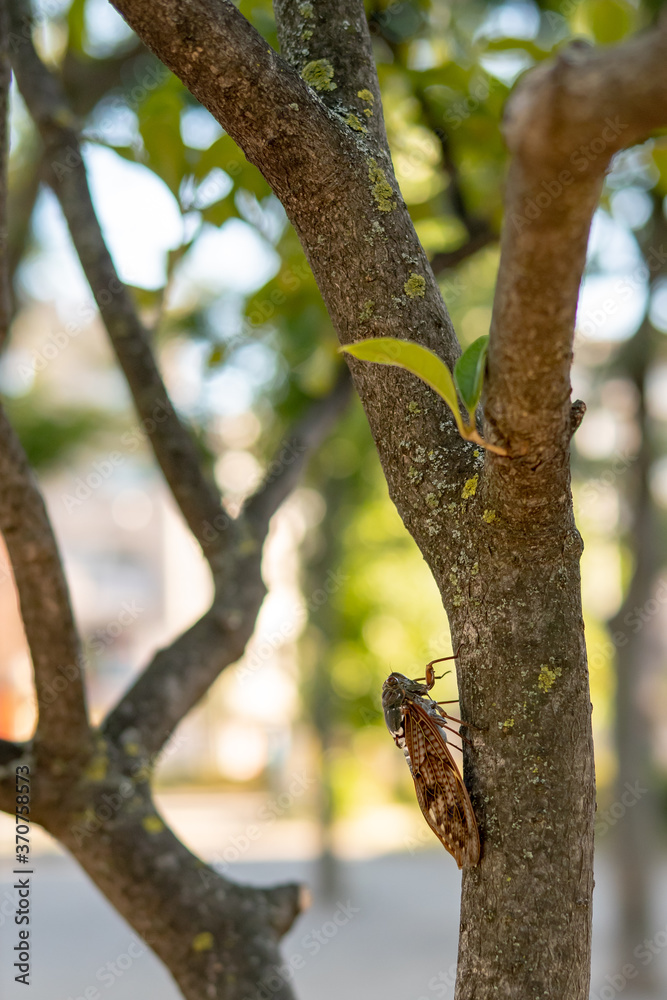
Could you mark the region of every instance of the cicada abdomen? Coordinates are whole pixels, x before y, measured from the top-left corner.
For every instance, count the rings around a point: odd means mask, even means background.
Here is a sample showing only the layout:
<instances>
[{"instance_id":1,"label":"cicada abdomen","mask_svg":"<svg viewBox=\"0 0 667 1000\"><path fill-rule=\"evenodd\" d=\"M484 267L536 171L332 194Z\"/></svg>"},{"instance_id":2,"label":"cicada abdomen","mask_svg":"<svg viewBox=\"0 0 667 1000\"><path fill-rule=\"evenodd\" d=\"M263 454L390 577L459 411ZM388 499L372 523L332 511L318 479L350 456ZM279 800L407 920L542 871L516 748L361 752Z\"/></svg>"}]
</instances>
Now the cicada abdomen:
<instances>
[{"instance_id":1,"label":"cicada abdomen","mask_svg":"<svg viewBox=\"0 0 667 1000\"><path fill-rule=\"evenodd\" d=\"M460 773L447 745L447 738L443 728L450 717L431 699L428 693L434 682L433 668L429 663L425 684L394 672L385 681L382 691L382 702L386 724L398 747L403 750L414 781L418 802L427 823L446 849L455 859L459 868L476 866L480 856L480 839L474 811Z\"/></svg>"}]
</instances>

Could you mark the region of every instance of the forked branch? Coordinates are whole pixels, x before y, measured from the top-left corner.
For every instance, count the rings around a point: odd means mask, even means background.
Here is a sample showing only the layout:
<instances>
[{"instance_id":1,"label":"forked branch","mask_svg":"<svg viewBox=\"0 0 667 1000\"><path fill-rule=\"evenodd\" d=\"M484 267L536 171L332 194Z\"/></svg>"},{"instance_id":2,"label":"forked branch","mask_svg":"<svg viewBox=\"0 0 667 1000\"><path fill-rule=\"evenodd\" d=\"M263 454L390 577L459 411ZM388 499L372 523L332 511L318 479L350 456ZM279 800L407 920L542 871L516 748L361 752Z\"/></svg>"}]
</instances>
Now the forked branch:
<instances>
[{"instance_id":1,"label":"forked branch","mask_svg":"<svg viewBox=\"0 0 667 1000\"><path fill-rule=\"evenodd\" d=\"M539 526L550 512L558 516L553 498L568 488L568 446L571 434L570 372L576 308L592 216L597 206L604 176L614 153L646 138L653 130L667 124L667 20L663 17L658 26L615 48L596 50L575 42L555 59L528 74L508 103L505 132L512 157L506 192L506 216L492 322L485 410L488 434L510 442L511 453L524 454L524 471L515 463L511 469L488 458L495 501L511 519L521 518Z\"/></svg>"}]
</instances>

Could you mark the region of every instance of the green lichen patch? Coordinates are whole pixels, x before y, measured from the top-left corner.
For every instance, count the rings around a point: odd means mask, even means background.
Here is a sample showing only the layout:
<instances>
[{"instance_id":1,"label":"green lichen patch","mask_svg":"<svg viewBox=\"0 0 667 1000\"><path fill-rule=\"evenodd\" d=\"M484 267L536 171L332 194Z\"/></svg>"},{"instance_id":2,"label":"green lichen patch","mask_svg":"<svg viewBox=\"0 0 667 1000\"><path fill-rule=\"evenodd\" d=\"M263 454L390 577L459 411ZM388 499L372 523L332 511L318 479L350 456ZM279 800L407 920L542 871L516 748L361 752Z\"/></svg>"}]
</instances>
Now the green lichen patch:
<instances>
[{"instance_id":1,"label":"green lichen patch","mask_svg":"<svg viewBox=\"0 0 667 1000\"><path fill-rule=\"evenodd\" d=\"M311 61L304 65L301 72L301 76L307 84L317 91L332 91L337 89L337 84L333 82L334 74L334 68L330 61L325 59Z\"/></svg>"},{"instance_id":2,"label":"green lichen patch","mask_svg":"<svg viewBox=\"0 0 667 1000\"><path fill-rule=\"evenodd\" d=\"M404 290L410 298L423 298L425 293L426 282L424 277L415 272L411 272L409 279L404 284Z\"/></svg>"},{"instance_id":3,"label":"green lichen patch","mask_svg":"<svg viewBox=\"0 0 667 1000\"><path fill-rule=\"evenodd\" d=\"M543 664L541 667L538 679L538 687L543 693L547 693L551 690L555 683L557 678L561 676L562 672L561 667L551 668Z\"/></svg>"},{"instance_id":4,"label":"green lichen patch","mask_svg":"<svg viewBox=\"0 0 667 1000\"><path fill-rule=\"evenodd\" d=\"M413 415L418 415L422 413L422 411L417 402L413 401L410 401L407 408L409 413Z\"/></svg>"},{"instance_id":5,"label":"green lichen patch","mask_svg":"<svg viewBox=\"0 0 667 1000\"><path fill-rule=\"evenodd\" d=\"M375 159L369 160L369 179L371 183L371 192L380 212L392 212L396 207L396 202L393 197L394 193L383 169L379 167Z\"/></svg>"},{"instance_id":6,"label":"green lichen patch","mask_svg":"<svg viewBox=\"0 0 667 1000\"><path fill-rule=\"evenodd\" d=\"M153 814L147 816L142 819L142 826L146 832L152 835L158 834L164 829L164 825L161 819L157 815Z\"/></svg>"},{"instance_id":7,"label":"green lichen patch","mask_svg":"<svg viewBox=\"0 0 667 1000\"><path fill-rule=\"evenodd\" d=\"M461 495L462 499L466 500L475 496L477 490L479 479L479 474L475 474L472 478L468 479L464 485Z\"/></svg>"},{"instance_id":8,"label":"green lichen patch","mask_svg":"<svg viewBox=\"0 0 667 1000\"><path fill-rule=\"evenodd\" d=\"M368 130L363 124L356 114L350 112L345 119L345 123L351 128L356 131L364 133L368 133Z\"/></svg>"},{"instance_id":9,"label":"green lichen patch","mask_svg":"<svg viewBox=\"0 0 667 1000\"><path fill-rule=\"evenodd\" d=\"M439 506L439 499L435 493L428 493L425 498L426 505L431 509L437 509Z\"/></svg>"},{"instance_id":10,"label":"green lichen patch","mask_svg":"<svg viewBox=\"0 0 667 1000\"><path fill-rule=\"evenodd\" d=\"M417 469L413 466L411 466L408 471L408 479L414 484L419 483L423 478L423 472Z\"/></svg>"},{"instance_id":11,"label":"green lichen patch","mask_svg":"<svg viewBox=\"0 0 667 1000\"><path fill-rule=\"evenodd\" d=\"M307 41L311 39L313 35L313 29L304 29L301 33L301 40Z\"/></svg>"},{"instance_id":12,"label":"green lichen patch","mask_svg":"<svg viewBox=\"0 0 667 1000\"><path fill-rule=\"evenodd\" d=\"M375 304L374 300L367 300L363 303L359 318L361 322L366 322L372 317L374 310Z\"/></svg>"},{"instance_id":13,"label":"green lichen patch","mask_svg":"<svg viewBox=\"0 0 667 1000\"><path fill-rule=\"evenodd\" d=\"M515 723L514 718L509 718L503 722L498 724L499 729L506 733L510 732L513 727Z\"/></svg>"},{"instance_id":14,"label":"green lichen patch","mask_svg":"<svg viewBox=\"0 0 667 1000\"><path fill-rule=\"evenodd\" d=\"M310 2L304 2L298 5L298 10L299 14L306 19L311 19L314 17L313 4Z\"/></svg>"},{"instance_id":15,"label":"green lichen patch","mask_svg":"<svg viewBox=\"0 0 667 1000\"><path fill-rule=\"evenodd\" d=\"M370 90L365 88L358 91L357 96L363 101L371 105L372 106L374 102L374 96ZM367 107L362 110L368 119L373 116L373 112L372 107Z\"/></svg>"},{"instance_id":16,"label":"green lichen patch","mask_svg":"<svg viewBox=\"0 0 667 1000\"><path fill-rule=\"evenodd\" d=\"M210 931L203 931L195 936L195 937L192 941L191 946L192 950L199 953L213 949L214 940L213 935Z\"/></svg>"},{"instance_id":17,"label":"green lichen patch","mask_svg":"<svg viewBox=\"0 0 667 1000\"><path fill-rule=\"evenodd\" d=\"M90 760L84 772L85 778L92 782L103 782L107 775L109 762L106 752L102 751L95 754Z\"/></svg>"},{"instance_id":18,"label":"green lichen patch","mask_svg":"<svg viewBox=\"0 0 667 1000\"><path fill-rule=\"evenodd\" d=\"M483 512L482 518L486 523L490 524L494 522L496 518L496 514L495 510L491 509L485 509L484 514Z\"/></svg>"}]
</instances>

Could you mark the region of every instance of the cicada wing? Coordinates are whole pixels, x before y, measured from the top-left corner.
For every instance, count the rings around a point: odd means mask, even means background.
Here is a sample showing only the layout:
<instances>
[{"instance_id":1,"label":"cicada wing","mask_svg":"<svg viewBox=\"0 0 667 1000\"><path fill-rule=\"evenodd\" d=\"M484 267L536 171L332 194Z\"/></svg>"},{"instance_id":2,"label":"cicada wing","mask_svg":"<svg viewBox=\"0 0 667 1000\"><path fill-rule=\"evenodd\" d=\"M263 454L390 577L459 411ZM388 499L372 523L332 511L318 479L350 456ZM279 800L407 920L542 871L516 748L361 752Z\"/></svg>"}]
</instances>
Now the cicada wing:
<instances>
[{"instance_id":1,"label":"cicada wing","mask_svg":"<svg viewBox=\"0 0 667 1000\"><path fill-rule=\"evenodd\" d=\"M459 868L475 866L478 862L480 854L480 840L474 811L462 778L439 727L418 703L412 702L405 707L404 720L405 740L412 764L412 772L419 804L427 823L446 849L455 859Z\"/></svg>"}]
</instances>

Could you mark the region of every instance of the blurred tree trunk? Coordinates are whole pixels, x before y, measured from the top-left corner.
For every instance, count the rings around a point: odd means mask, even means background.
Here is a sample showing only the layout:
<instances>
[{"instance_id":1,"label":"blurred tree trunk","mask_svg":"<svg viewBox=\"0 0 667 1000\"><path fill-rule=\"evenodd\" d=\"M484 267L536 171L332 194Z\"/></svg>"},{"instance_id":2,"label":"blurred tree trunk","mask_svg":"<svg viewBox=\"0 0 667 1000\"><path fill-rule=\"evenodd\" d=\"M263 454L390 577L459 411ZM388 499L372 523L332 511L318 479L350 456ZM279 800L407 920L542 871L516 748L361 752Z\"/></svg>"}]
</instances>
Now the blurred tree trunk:
<instances>
[{"instance_id":1,"label":"blurred tree trunk","mask_svg":"<svg viewBox=\"0 0 667 1000\"><path fill-rule=\"evenodd\" d=\"M659 529L650 484L651 467L655 458L650 415L647 408L647 381L656 356L658 335L647 315L634 336L621 352L618 368L631 379L637 394L637 423L640 435L638 452L626 475L623 492L630 518L626 541L632 557L633 569L630 585L621 607L609 624L616 652L615 732L618 766L614 802L626 810L611 829L619 892L619 949L624 963L631 963L639 970L635 985L649 990L656 985L653 964L636 963L635 948L652 935L652 888L657 860L653 834L656 816L655 798L651 791L651 742L650 721L643 706L656 642L656 619L648 610L662 558ZM652 291L665 274L665 265L655 268L652 248L663 243L667 234L661 199L655 199L653 214L639 238L646 265L653 269L649 286Z\"/></svg>"},{"instance_id":2,"label":"blurred tree trunk","mask_svg":"<svg viewBox=\"0 0 667 1000\"><path fill-rule=\"evenodd\" d=\"M315 555L307 561L305 581L310 608L309 620L312 631L314 661L309 686L309 712L319 744L320 774L319 809L320 849L318 880L325 897L332 898L339 892L341 874L334 847L333 830L335 819L335 806L332 767L332 755L335 751L336 712L338 701L331 684L331 651L336 639L341 633L342 620L328 597L319 603L312 599L316 593L327 594L323 588L327 578L327 571L335 570L341 558L343 549L340 533L344 528L340 514L340 508L347 498L346 483L324 472L321 494L326 506L325 530L318 530L318 545Z\"/></svg>"}]
</instances>

